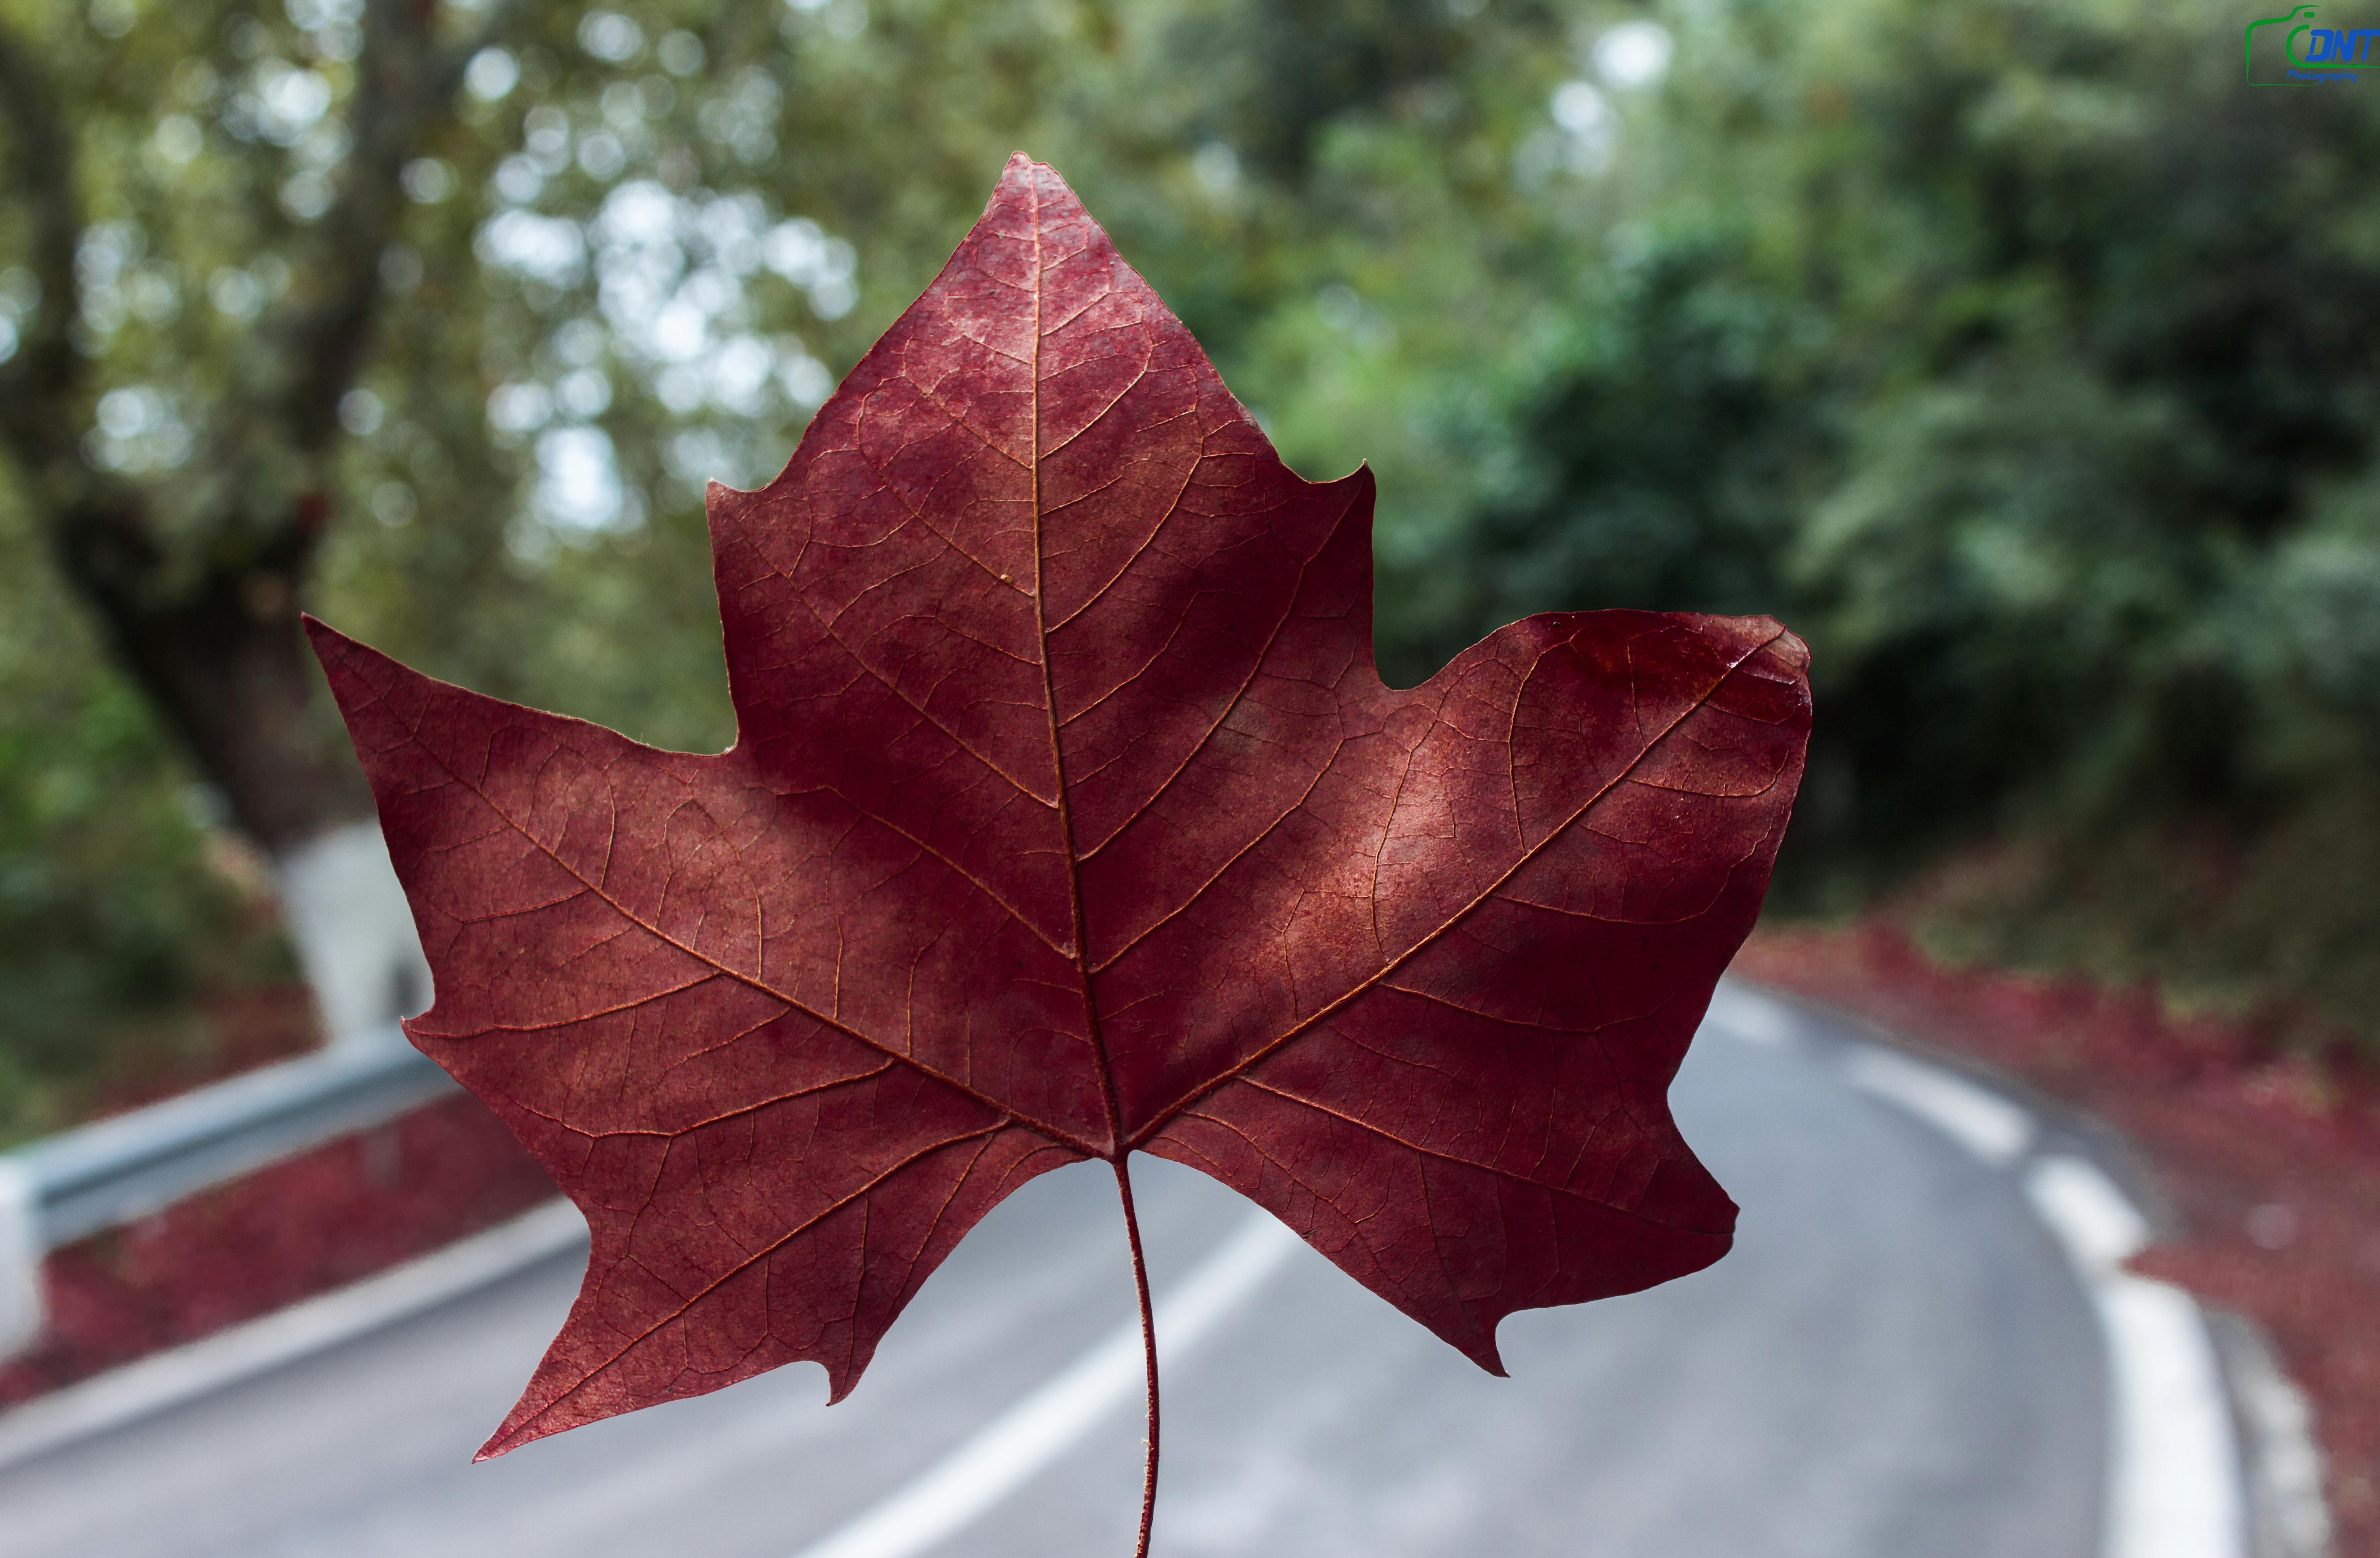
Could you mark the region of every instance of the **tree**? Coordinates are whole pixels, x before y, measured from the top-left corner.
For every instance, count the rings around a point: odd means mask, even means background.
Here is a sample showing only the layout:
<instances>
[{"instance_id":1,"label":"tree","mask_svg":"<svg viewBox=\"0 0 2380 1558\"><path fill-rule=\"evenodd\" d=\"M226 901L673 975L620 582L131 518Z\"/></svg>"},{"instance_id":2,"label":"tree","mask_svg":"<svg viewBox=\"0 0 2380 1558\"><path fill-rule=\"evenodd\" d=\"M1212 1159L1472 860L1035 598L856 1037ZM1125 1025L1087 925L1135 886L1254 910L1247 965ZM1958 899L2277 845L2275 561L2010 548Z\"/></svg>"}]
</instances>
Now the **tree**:
<instances>
[{"instance_id":1,"label":"tree","mask_svg":"<svg viewBox=\"0 0 2380 1558\"><path fill-rule=\"evenodd\" d=\"M611 721L648 739L698 747L724 727L714 619L699 568L649 561L647 538L698 529L704 481L756 482L776 468L840 367L930 274L1007 152L1026 143L1073 174L1244 384L1293 382L1314 357L1312 298L1363 265L1366 290L1402 279L1376 257L1449 216L1439 183L1378 160L1425 143L1496 150L1513 116L1452 79L1489 79L1556 35L1547 17L1456 21L1424 6L1283 21L1246 3L1022 8L808 0L780 7L624 3L589 10L521 0L287 0L284 8L218 0L168 11L97 0L87 8L0 9L0 170L18 197L0 217L0 499L13 504L237 825L273 857L302 951L339 1029L419 1001L407 921L362 884L381 870L355 774L294 635L298 603L310 600L447 677ZM1323 417L1304 415L1305 453L1368 446ZM1497 180L1470 177L1454 203L1494 202ZM1180 66L1194 43L1220 63L1196 75ZM1380 196L1409 208L1381 232Z\"/></svg>"},{"instance_id":2,"label":"tree","mask_svg":"<svg viewBox=\"0 0 2380 1558\"><path fill-rule=\"evenodd\" d=\"M1677 13L1678 64L1642 119L1625 125L1605 184L1627 190L1609 232L1614 266L1572 286L1550 346L1494 383L1490 407L1457 430L1478 480L1464 517L1435 536L1455 633L1558 594L1569 604L1775 611L1812 639L1819 713L1810 790L1790 851L1803 892L1900 878L1952 848L2029 834L2046 863L2001 901L1990 949L2239 996L2279 980L2367 1030L2377 989L2380 730L2369 691L2380 604L2372 339L2380 320L2373 197L2349 172L2380 150L2370 97L2240 81L2222 7L1878 0L1824 6L1791 1Z\"/></svg>"},{"instance_id":3,"label":"tree","mask_svg":"<svg viewBox=\"0 0 2380 1558\"><path fill-rule=\"evenodd\" d=\"M426 1000L403 915L394 912L360 777L321 724L313 674L298 630L298 594L330 517L342 408L366 360L386 287L404 201L401 181L458 90L468 61L512 20L504 10L456 43L432 36L433 8L400 0L373 0L342 26L355 35L343 176L305 233L290 286L224 364L192 450L165 481L141 481L140 463L92 446L118 423L128 437L151 430L144 399L156 390L99 389L111 329L88 308L89 294L138 262L139 227L92 218L92 175L66 94L99 87L82 75L100 61L84 51L79 70L43 68L21 29L0 30L0 112L10 131L9 172L21 197L30 294L18 314L14 359L0 369L0 432L58 568L101 620L116 655L219 790L237 824L273 854L299 911L297 936L335 1033ZM170 201L171 180L158 177L107 191L134 208ZM138 103L139 70L119 74L101 100L122 110ZM119 30L95 11L91 25L103 34Z\"/></svg>"}]
</instances>

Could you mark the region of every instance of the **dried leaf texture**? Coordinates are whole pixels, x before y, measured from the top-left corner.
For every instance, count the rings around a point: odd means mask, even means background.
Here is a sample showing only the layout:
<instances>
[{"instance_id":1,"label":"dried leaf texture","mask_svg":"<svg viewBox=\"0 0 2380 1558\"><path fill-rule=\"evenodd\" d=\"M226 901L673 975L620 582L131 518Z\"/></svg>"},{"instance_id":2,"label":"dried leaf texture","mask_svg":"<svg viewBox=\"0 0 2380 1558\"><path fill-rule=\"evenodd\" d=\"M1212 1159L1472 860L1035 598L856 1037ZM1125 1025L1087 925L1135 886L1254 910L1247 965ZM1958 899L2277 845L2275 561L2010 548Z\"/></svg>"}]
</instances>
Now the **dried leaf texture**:
<instances>
[{"instance_id":1,"label":"dried leaf texture","mask_svg":"<svg viewBox=\"0 0 2380 1558\"><path fill-rule=\"evenodd\" d=\"M1499 632L1411 692L1381 684L1371 650L1370 476L1311 484L1288 471L1196 346L1050 170L1018 158L943 274L854 371L767 489L710 493L716 573L739 741L723 756L682 756L433 681L315 624L316 643L369 773L438 982L413 1041L496 1108L587 1214L595 1238L583 1294L525 1395L481 1454L808 1358L844 1394L916 1289L980 1216L1027 1179L1068 1162L1143 1150L1196 1165L1271 1210L1350 1274L1491 1370L1505 1313L1630 1291L1703 1267L1726 1250L1735 1210L1678 1138L1665 1093L1718 977L1755 918L1798 780L1810 714L1802 644L1770 621L1617 613L1538 616Z\"/></svg>"}]
</instances>

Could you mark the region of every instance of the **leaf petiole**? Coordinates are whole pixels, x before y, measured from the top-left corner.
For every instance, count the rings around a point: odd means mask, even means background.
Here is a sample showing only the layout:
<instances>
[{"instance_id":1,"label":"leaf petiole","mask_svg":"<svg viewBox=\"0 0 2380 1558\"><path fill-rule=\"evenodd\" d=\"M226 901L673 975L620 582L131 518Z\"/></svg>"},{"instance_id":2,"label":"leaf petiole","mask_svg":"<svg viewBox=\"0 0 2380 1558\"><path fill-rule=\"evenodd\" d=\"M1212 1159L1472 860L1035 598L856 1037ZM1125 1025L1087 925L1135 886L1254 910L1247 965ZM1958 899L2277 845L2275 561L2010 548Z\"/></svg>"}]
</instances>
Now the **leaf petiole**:
<instances>
[{"instance_id":1,"label":"leaf petiole","mask_svg":"<svg viewBox=\"0 0 2380 1558\"><path fill-rule=\"evenodd\" d=\"M1144 1488L1135 1558L1148 1558L1159 1473L1160 1424L1159 1361L1150 1288L1129 1174L1128 1152L1119 1152L1111 1162L1117 1180L1132 1262L1145 1355L1147 1404L1147 1427Z\"/></svg>"}]
</instances>

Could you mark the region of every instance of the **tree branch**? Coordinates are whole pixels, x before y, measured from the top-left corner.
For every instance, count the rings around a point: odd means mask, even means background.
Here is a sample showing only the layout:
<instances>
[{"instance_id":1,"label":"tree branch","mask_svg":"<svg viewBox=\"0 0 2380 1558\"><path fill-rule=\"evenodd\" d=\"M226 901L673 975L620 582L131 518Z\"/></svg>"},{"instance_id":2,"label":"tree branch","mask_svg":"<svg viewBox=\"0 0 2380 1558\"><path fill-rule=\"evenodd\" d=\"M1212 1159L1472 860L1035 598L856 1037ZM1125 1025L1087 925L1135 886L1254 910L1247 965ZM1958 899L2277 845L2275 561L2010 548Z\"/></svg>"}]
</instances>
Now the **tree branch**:
<instances>
[{"instance_id":1,"label":"tree branch","mask_svg":"<svg viewBox=\"0 0 2380 1558\"><path fill-rule=\"evenodd\" d=\"M59 91L13 33L0 30L0 177L23 193L42 297L10 362L0 368L0 439L22 463L62 573L104 624L121 661L228 799L238 825L278 854L335 822L370 814L370 799L335 727L317 719L316 672L298 627L297 603L327 514L327 457L339 437L338 403L365 364L382 293L381 259L403 225L402 170L421 150L459 89L468 59L536 0L506 0L470 40L442 49L433 34L437 0L369 0L348 119L352 144L343 189L313 237L303 286L249 341L239 387L216 408L200 477L151 486L86 467L79 444L89 418L89 369L72 340L79 306L74 264L84 225L76 189L74 129Z\"/></svg>"},{"instance_id":2,"label":"tree branch","mask_svg":"<svg viewBox=\"0 0 2380 1558\"><path fill-rule=\"evenodd\" d=\"M446 54L441 68L445 73L442 90L448 98L456 90L471 59L485 48L501 43L513 27L534 8L528 0L496 0L480 29Z\"/></svg>"},{"instance_id":3,"label":"tree branch","mask_svg":"<svg viewBox=\"0 0 2380 1558\"><path fill-rule=\"evenodd\" d=\"M275 407L298 450L310 455L324 451L337 435L336 404L360 372L383 286L379 262L400 230L403 209L402 171L421 150L426 129L452 103L471 55L501 38L529 7L523 0L502 0L476 33L454 48L441 49L431 36L436 6L424 0L368 0L349 123L351 137L346 183L323 222L324 245L319 301L273 323L294 371Z\"/></svg>"},{"instance_id":4,"label":"tree branch","mask_svg":"<svg viewBox=\"0 0 2380 1558\"><path fill-rule=\"evenodd\" d=\"M75 146L63 114L46 80L14 33L0 23L0 121L8 128L10 181L22 194L32 223L31 267L42 294L30 320L21 328L14 359L0 367L0 432L30 472L53 472L61 461L76 461L77 420L73 408L82 382L82 363L71 342L70 326L79 309L74 263L84 223L77 193Z\"/></svg>"}]
</instances>

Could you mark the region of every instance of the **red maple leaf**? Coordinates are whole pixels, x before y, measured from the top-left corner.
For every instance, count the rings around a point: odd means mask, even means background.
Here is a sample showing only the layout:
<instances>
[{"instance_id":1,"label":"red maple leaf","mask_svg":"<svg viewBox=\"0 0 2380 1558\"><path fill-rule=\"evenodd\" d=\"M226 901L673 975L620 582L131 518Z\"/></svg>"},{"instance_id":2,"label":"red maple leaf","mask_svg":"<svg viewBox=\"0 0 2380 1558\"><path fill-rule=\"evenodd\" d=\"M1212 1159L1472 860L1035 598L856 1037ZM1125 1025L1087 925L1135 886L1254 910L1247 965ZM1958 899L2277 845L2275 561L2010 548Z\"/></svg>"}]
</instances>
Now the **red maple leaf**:
<instances>
[{"instance_id":1,"label":"red maple leaf","mask_svg":"<svg viewBox=\"0 0 2380 1558\"><path fill-rule=\"evenodd\" d=\"M314 623L314 639L369 775L436 979L436 1006L407 1026L413 1041L496 1109L586 1214L594 1238L582 1294L524 1395L480 1454L808 1358L842 1397L917 1289L978 1218L1032 1176L1087 1157L1123 1165L1135 1148L1196 1166L1266 1207L1350 1274L1491 1371L1503 1315L1639 1289L1709 1264L1728 1248L1735 1209L1679 1138L1665 1094L1721 970L1754 920L1798 781L1810 714L1802 643L1770 621L1616 612L1537 616L1501 630L1412 691L1386 688L1372 661L1369 473L1316 485L1288 470L1198 348L1051 171L1017 158L951 263L818 413L784 474L757 493L712 488L709 506L738 742L722 756L679 755L430 679Z\"/></svg>"}]
</instances>

